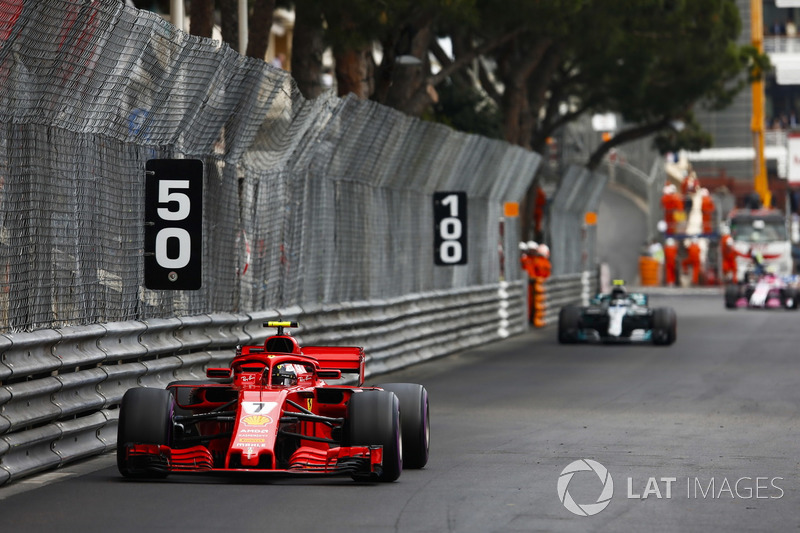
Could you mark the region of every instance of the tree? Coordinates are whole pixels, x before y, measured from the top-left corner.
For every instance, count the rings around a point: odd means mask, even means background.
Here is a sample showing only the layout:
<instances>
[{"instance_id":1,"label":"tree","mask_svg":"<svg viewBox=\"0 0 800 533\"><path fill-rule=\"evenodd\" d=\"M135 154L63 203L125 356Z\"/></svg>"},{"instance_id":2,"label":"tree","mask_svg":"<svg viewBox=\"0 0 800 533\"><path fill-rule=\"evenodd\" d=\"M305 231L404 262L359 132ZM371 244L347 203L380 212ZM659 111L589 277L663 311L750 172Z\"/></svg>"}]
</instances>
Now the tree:
<instances>
[{"instance_id":1,"label":"tree","mask_svg":"<svg viewBox=\"0 0 800 533\"><path fill-rule=\"evenodd\" d=\"M443 52L438 42L438 37L448 35L445 27L459 27L472 28L477 26L478 16L474 0L396 0L384 14L384 23L379 38L383 54L381 63L376 67L376 88L372 99L414 116L423 116L439 98L435 87L445 82L452 75L458 75L478 54L469 57L465 55L454 61ZM429 52L433 53L439 63L440 70L434 72Z\"/></svg>"},{"instance_id":2,"label":"tree","mask_svg":"<svg viewBox=\"0 0 800 533\"><path fill-rule=\"evenodd\" d=\"M336 82L339 96L344 96L351 93L362 99L368 99L374 90L374 72L373 43L378 33L381 22L382 4L368 0L350 0L346 2L326 2L322 4L322 13L326 22L326 30L325 34L326 44L331 47L334 58Z\"/></svg>"},{"instance_id":3,"label":"tree","mask_svg":"<svg viewBox=\"0 0 800 533\"><path fill-rule=\"evenodd\" d=\"M291 70L301 93L306 99L313 99L320 95L324 88L322 84L324 44L323 16L319 0L295 0L295 22L292 46Z\"/></svg>"},{"instance_id":4,"label":"tree","mask_svg":"<svg viewBox=\"0 0 800 533\"><path fill-rule=\"evenodd\" d=\"M220 11L221 29L222 40L230 46L234 50L244 54L244 50L239 50L238 5L237 0L218 0L218 6Z\"/></svg>"},{"instance_id":5,"label":"tree","mask_svg":"<svg viewBox=\"0 0 800 533\"><path fill-rule=\"evenodd\" d=\"M490 138L502 139L502 118L499 108L490 100L484 97L475 85L465 84L458 84L448 81L438 87L438 100L434 104L431 112L422 117L445 124L457 130Z\"/></svg>"},{"instance_id":6,"label":"tree","mask_svg":"<svg viewBox=\"0 0 800 533\"><path fill-rule=\"evenodd\" d=\"M586 163L594 169L613 146L658 133L658 147L702 146L710 142L691 115L695 105L723 109L747 84L748 68L757 76L769 69L769 61L752 47L735 44L742 27L736 0L381 0L349 0L345 1L295 0L296 30L292 53L293 72L304 95L313 99L321 90L322 46L332 48L339 95L353 93L362 98L370 98L414 116L423 116L461 127L491 129L491 110L498 110L502 120L502 137L507 141L542 153L548 138L562 126L584 114L610 112L621 115L625 127L593 152ZM224 40L237 48L235 0L219 0ZM250 29L261 28L276 0L253 0L254 21ZM443 51L439 39L445 37L452 43L452 56ZM254 51L264 40L250 35ZM686 126L680 133L671 127L678 121ZM441 93L448 101L437 105Z\"/></svg>"},{"instance_id":7,"label":"tree","mask_svg":"<svg viewBox=\"0 0 800 533\"><path fill-rule=\"evenodd\" d=\"M747 84L746 73L751 64L768 68L768 61L751 47L735 44L742 26L735 0L477 0L474 7L481 23L458 26L440 10L432 20L433 28L452 39L454 58L443 57L435 42L428 39L428 50L440 59L444 69L434 74L424 58L420 56L422 75L406 77L414 89L394 90L384 103L418 116L427 108L425 84L436 87L445 81L459 86L480 81L486 98L492 98L503 113L503 136L508 142L543 152L547 138L562 126L585 113L612 112L620 114L627 127L599 146L586 163L591 168L597 167L608 150L623 143L670 129L677 120L688 124L684 133L672 135L672 142L708 142L691 116L693 106L700 105L721 109ZM416 24L414 36L424 36L424 31Z\"/></svg>"},{"instance_id":8,"label":"tree","mask_svg":"<svg viewBox=\"0 0 800 533\"><path fill-rule=\"evenodd\" d=\"M276 4L276 0L253 0L252 14L249 18L248 23L248 38L246 56L262 59L264 59L269 45L269 39L273 22L273 17Z\"/></svg>"},{"instance_id":9,"label":"tree","mask_svg":"<svg viewBox=\"0 0 800 533\"><path fill-rule=\"evenodd\" d=\"M695 105L718 109L728 106L736 94L747 86L748 66L754 61L763 65L766 59L749 46L737 46L736 40L741 30L741 17L733 0L651 0L636 3L636 8L631 8L624 0L615 0L616 9L607 10L607 2L598 1L581 21L583 29L604 16L634 31L618 32L613 41L602 48L602 54L591 54L588 42L576 49L573 57L580 61L580 69L592 75L590 80L577 81L582 73L573 76L579 84L575 91L589 111L610 111L621 115L627 127L598 147L590 157L587 166L592 169L599 165L608 150L623 143L670 129L675 121L681 120L689 127L681 134L674 137L686 141L702 138L701 130L693 119L692 110ZM548 135L548 129L557 123L555 117L550 124L544 122L541 134ZM602 88L592 84L592 79L602 81Z\"/></svg>"},{"instance_id":10,"label":"tree","mask_svg":"<svg viewBox=\"0 0 800 533\"><path fill-rule=\"evenodd\" d=\"M508 45L529 50L519 56L531 60L528 65L521 61L503 69L505 49L498 51L498 70L514 77L513 91L523 91L519 77L526 76L528 109L508 97L508 82L501 102L506 120L505 139L541 152L549 136L566 123L588 112L613 112L621 115L626 127L596 149L587 162L588 168L595 168L612 147L671 128L678 119L691 126L680 138L689 139L689 132L700 133L690 113L696 104L722 108L745 86L748 65L754 61L764 63L752 47L735 45L742 25L734 0L588 0L575 5L567 18L554 18L547 35L550 41L538 56L534 43L520 43L520 37ZM523 125L531 119L530 137Z\"/></svg>"},{"instance_id":11,"label":"tree","mask_svg":"<svg viewBox=\"0 0 800 533\"><path fill-rule=\"evenodd\" d=\"M193 0L191 4L191 12L190 33L202 37L211 38L213 35L214 13L214 0Z\"/></svg>"}]
</instances>

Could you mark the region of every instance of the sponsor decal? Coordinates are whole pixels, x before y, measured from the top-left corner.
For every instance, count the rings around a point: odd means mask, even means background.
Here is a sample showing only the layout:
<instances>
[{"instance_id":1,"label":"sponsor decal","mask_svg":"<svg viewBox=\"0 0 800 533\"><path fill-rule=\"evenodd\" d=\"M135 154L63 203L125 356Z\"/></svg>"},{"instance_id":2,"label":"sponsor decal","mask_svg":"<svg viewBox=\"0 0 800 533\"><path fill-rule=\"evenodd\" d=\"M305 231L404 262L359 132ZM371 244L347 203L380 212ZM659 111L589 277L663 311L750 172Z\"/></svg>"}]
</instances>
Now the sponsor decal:
<instances>
[{"instance_id":1,"label":"sponsor decal","mask_svg":"<svg viewBox=\"0 0 800 533\"><path fill-rule=\"evenodd\" d=\"M261 438L243 437L239 437L237 441L237 444L250 444L265 443L266 439Z\"/></svg>"},{"instance_id":2,"label":"sponsor decal","mask_svg":"<svg viewBox=\"0 0 800 533\"><path fill-rule=\"evenodd\" d=\"M253 427L249 428L243 427L238 430L238 435L254 435L258 436L267 434L269 431L268 429L261 427Z\"/></svg>"},{"instance_id":3,"label":"sponsor decal","mask_svg":"<svg viewBox=\"0 0 800 533\"><path fill-rule=\"evenodd\" d=\"M248 426L264 426L272 422L272 420L270 417L262 415L251 415L243 418L241 420L242 423Z\"/></svg>"}]
</instances>

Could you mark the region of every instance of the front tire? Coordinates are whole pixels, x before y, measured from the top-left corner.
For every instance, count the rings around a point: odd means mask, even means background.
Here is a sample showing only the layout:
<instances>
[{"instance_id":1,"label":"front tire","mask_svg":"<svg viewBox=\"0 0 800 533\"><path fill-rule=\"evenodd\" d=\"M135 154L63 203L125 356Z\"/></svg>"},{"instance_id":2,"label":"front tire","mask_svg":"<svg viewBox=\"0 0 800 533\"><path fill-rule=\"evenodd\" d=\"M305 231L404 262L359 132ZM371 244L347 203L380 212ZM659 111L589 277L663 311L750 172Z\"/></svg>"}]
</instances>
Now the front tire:
<instances>
[{"instance_id":1,"label":"front tire","mask_svg":"<svg viewBox=\"0 0 800 533\"><path fill-rule=\"evenodd\" d=\"M786 288L783 292L782 298L783 300L783 304L786 309L795 310L798 308L798 290L794 288Z\"/></svg>"},{"instance_id":2,"label":"front tire","mask_svg":"<svg viewBox=\"0 0 800 533\"><path fill-rule=\"evenodd\" d=\"M725 307L728 309L736 309L739 297L739 287L735 285L727 285L725 289Z\"/></svg>"},{"instance_id":3,"label":"front tire","mask_svg":"<svg viewBox=\"0 0 800 533\"><path fill-rule=\"evenodd\" d=\"M653 341L655 345L670 345L674 343L677 337L677 320L675 312L672 308L658 308L654 310L652 331Z\"/></svg>"},{"instance_id":4,"label":"front tire","mask_svg":"<svg viewBox=\"0 0 800 533\"><path fill-rule=\"evenodd\" d=\"M582 311L581 307L577 306L566 306L559 311L558 326L558 342L564 344L572 344L578 342L579 328L579 324Z\"/></svg>"},{"instance_id":5,"label":"front tire","mask_svg":"<svg viewBox=\"0 0 800 533\"><path fill-rule=\"evenodd\" d=\"M363 445L361 446L379 445L383 447L383 461L382 470L379 475L371 474L359 474L351 476L358 481L364 481L375 480L383 482L392 482L399 478L403 467L402 440L400 421L400 410L398 398L392 391L369 390L352 394L348 405L347 422L345 426L345 443L350 446Z\"/></svg>"},{"instance_id":6,"label":"front tire","mask_svg":"<svg viewBox=\"0 0 800 533\"><path fill-rule=\"evenodd\" d=\"M427 390L421 385L409 383L389 383L378 385L381 389L392 392L397 396L399 404L403 447L403 468L414 469L421 469L427 464L429 456L430 434L429 405Z\"/></svg>"},{"instance_id":7,"label":"front tire","mask_svg":"<svg viewBox=\"0 0 800 533\"><path fill-rule=\"evenodd\" d=\"M143 468L132 465L126 456L126 447L130 444L170 445L172 433L173 417L175 406L174 399L171 392L163 389L145 388L134 388L128 390L124 395L121 404L118 425L117 448L117 463L118 469L123 476L131 478L164 477L168 474L164 471Z\"/></svg>"}]
</instances>

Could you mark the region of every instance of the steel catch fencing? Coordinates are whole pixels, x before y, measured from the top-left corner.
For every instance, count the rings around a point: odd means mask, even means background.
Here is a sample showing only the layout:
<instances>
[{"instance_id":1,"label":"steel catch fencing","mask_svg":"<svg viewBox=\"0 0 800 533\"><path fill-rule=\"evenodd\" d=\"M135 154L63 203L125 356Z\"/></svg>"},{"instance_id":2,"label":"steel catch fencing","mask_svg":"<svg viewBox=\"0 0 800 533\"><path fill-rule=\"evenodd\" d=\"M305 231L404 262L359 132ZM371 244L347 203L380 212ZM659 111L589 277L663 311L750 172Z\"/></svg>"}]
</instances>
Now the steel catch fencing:
<instances>
[{"instance_id":1,"label":"steel catch fencing","mask_svg":"<svg viewBox=\"0 0 800 533\"><path fill-rule=\"evenodd\" d=\"M244 56L217 42L185 34L152 13L129 8L119 1L27 0L0 4L0 323L7 332L230 312L245 313L261 309L387 298L408 294L497 283L501 275L498 246L508 249L519 241L516 224L506 224L502 241L498 230L504 201L520 201L536 173L541 157L523 149L414 119L378 104L326 94L312 101L303 99L289 73ZM198 291L152 291L143 286L144 163L151 158L197 158L204 162L203 285ZM446 190L468 193L468 265L437 267L433 261L432 192ZM504 276L511 281L522 278L518 269L508 268Z\"/></svg>"}]
</instances>

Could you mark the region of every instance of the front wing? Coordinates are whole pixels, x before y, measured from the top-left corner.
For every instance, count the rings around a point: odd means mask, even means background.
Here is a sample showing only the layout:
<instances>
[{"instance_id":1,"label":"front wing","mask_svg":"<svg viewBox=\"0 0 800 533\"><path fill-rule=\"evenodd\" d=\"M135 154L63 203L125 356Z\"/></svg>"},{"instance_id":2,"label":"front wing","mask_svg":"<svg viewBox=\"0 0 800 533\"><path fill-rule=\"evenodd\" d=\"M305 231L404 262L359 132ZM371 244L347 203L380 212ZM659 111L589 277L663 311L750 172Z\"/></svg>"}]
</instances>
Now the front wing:
<instances>
[{"instance_id":1,"label":"front wing","mask_svg":"<svg viewBox=\"0 0 800 533\"><path fill-rule=\"evenodd\" d=\"M154 473L228 473L243 472L259 474L292 475L347 475L372 474L382 474L383 451L381 446L364 446L336 447L325 450L309 446L300 446L292 455L287 469L225 468L214 468L212 455L205 446L176 449L163 445L135 445L128 445L125 451L131 472Z\"/></svg>"}]
</instances>

